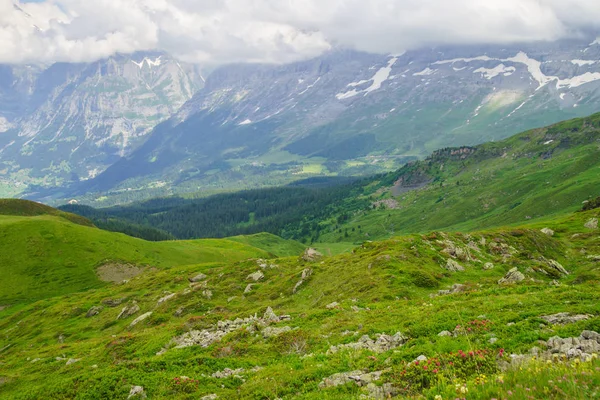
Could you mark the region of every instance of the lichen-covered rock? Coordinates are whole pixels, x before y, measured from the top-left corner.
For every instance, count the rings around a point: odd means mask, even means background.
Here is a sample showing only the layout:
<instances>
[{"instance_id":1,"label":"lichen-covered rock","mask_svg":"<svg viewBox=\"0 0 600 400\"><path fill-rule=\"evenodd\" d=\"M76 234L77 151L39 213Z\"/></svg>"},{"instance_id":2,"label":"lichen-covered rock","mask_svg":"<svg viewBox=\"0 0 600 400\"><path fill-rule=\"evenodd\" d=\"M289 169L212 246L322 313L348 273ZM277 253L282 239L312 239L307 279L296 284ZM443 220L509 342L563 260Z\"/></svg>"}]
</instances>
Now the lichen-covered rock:
<instances>
[{"instance_id":1,"label":"lichen-covered rock","mask_svg":"<svg viewBox=\"0 0 600 400\"><path fill-rule=\"evenodd\" d=\"M189 278L189 281L193 283L202 281L207 278L207 275L200 273L200 274L193 276L195 277Z\"/></svg>"},{"instance_id":2,"label":"lichen-covered rock","mask_svg":"<svg viewBox=\"0 0 600 400\"><path fill-rule=\"evenodd\" d=\"M86 314L86 318L90 318L99 314L103 309L103 307L101 306L94 306L90 308Z\"/></svg>"},{"instance_id":3,"label":"lichen-covered rock","mask_svg":"<svg viewBox=\"0 0 600 400\"><path fill-rule=\"evenodd\" d=\"M555 232L552 229L548 228L545 228L541 229L541 232L549 236L554 236Z\"/></svg>"},{"instance_id":4,"label":"lichen-covered rock","mask_svg":"<svg viewBox=\"0 0 600 400\"><path fill-rule=\"evenodd\" d=\"M454 335L449 331L445 331L447 330L440 332L438 335L438 336L443 337L450 337Z\"/></svg>"},{"instance_id":5,"label":"lichen-covered rock","mask_svg":"<svg viewBox=\"0 0 600 400\"><path fill-rule=\"evenodd\" d=\"M498 284L513 284L524 280L525 276L515 267L508 271L508 272L503 278L498 281Z\"/></svg>"},{"instance_id":6,"label":"lichen-covered rock","mask_svg":"<svg viewBox=\"0 0 600 400\"><path fill-rule=\"evenodd\" d=\"M252 280L256 282L257 282L260 280L264 279L265 276L263 272L261 271L257 271L253 273L248 275L246 279L248 280Z\"/></svg>"},{"instance_id":7,"label":"lichen-covered rock","mask_svg":"<svg viewBox=\"0 0 600 400\"><path fill-rule=\"evenodd\" d=\"M274 312L270 306L269 306L265 312L263 319L266 323L275 323L280 321L280 319Z\"/></svg>"},{"instance_id":8,"label":"lichen-covered rock","mask_svg":"<svg viewBox=\"0 0 600 400\"><path fill-rule=\"evenodd\" d=\"M117 320L127 318L135 314L140 311L140 308L136 301L134 301L129 305L124 307L119 315L118 314Z\"/></svg>"},{"instance_id":9,"label":"lichen-covered rock","mask_svg":"<svg viewBox=\"0 0 600 400\"><path fill-rule=\"evenodd\" d=\"M598 219L596 218L592 218L588 220L584 225L585 228L594 230L598 228Z\"/></svg>"},{"instance_id":10,"label":"lichen-covered rock","mask_svg":"<svg viewBox=\"0 0 600 400\"><path fill-rule=\"evenodd\" d=\"M149 317L153 314L152 312L148 312L146 313L141 315L132 321L129 326L130 328L136 325Z\"/></svg>"},{"instance_id":11,"label":"lichen-covered rock","mask_svg":"<svg viewBox=\"0 0 600 400\"><path fill-rule=\"evenodd\" d=\"M558 262L554 260L547 260L546 263L550 268L560 275L569 275L569 272Z\"/></svg>"},{"instance_id":12,"label":"lichen-covered rock","mask_svg":"<svg viewBox=\"0 0 600 400\"><path fill-rule=\"evenodd\" d=\"M252 290L254 286L254 284L248 284L245 289L244 292L244 294L248 294L251 293Z\"/></svg>"},{"instance_id":13,"label":"lichen-covered rock","mask_svg":"<svg viewBox=\"0 0 600 400\"><path fill-rule=\"evenodd\" d=\"M106 299L102 301L103 304L108 306L109 307L116 307L126 301L126 298L122 298L120 299Z\"/></svg>"},{"instance_id":14,"label":"lichen-covered rock","mask_svg":"<svg viewBox=\"0 0 600 400\"><path fill-rule=\"evenodd\" d=\"M165 296L160 298L157 303L159 305L168 301L176 296L176 294L174 293L167 293Z\"/></svg>"},{"instance_id":15,"label":"lichen-covered rock","mask_svg":"<svg viewBox=\"0 0 600 400\"><path fill-rule=\"evenodd\" d=\"M307 268L303 270L301 275L301 279L304 280L308 279L312 274L312 269L308 268Z\"/></svg>"},{"instance_id":16,"label":"lichen-covered rock","mask_svg":"<svg viewBox=\"0 0 600 400\"><path fill-rule=\"evenodd\" d=\"M408 339L399 332L392 336L385 334L381 334L374 340L367 335L361 337L358 342L351 343L335 346L331 346L327 353L330 354L334 354L342 350L350 349L351 350L370 350L376 353L381 353L402 346Z\"/></svg>"},{"instance_id":17,"label":"lichen-covered rock","mask_svg":"<svg viewBox=\"0 0 600 400\"><path fill-rule=\"evenodd\" d=\"M486 270L490 270L494 268L494 264L490 262L486 262L488 263L485 263L483 269Z\"/></svg>"},{"instance_id":18,"label":"lichen-covered rock","mask_svg":"<svg viewBox=\"0 0 600 400\"><path fill-rule=\"evenodd\" d=\"M326 305L326 309L330 309L329 310L337 308L339 305L339 303L337 302L333 302L331 303Z\"/></svg>"},{"instance_id":19,"label":"lichen-covered rock","mask_svg":"<svg viewBox=\"0 0 600 400\"><path fill-rule=\"evenodd\" d=\"M225 368L223 371L219 371L212 374L211 377L219 379L223 379L231 377L242 378L241 374L242 374L246 371L242 368L236 369Z\"/></svg>"},{"instance_id":20,"label":"lichen-covered rock","mask_svg":"<svg viewBox=\"0 0 600 400\"><path fill-rule=\"evenodd\" d=\"M302 259L309 262L316 261L322 257L322 254L316 250L312 248L307 248L303 254Z\"/></svg>"},{"instance_id":21,"label":"lichen-covered rock","mask_svg":"<svg viewBox=\"0 0 600 400\"><path fill-rule=\"evenodd\" d=\"M448 259L444 267L447 270L453 272L460 272L465 270L464 267L459 264L459 263L452 259Z\"/></svg>"},{"instance_id":22,"label":"lichen-covered rock","mask_svg":"<svg viewBox=\"0 0 600 400\"><path fill-rule=\"evenodd\" d=\"M82 360L80 359L76 359L70 358L66 363L67 366L71 365L80 361Z\"/></svg>"},{"instance_id":23,"label":"lichen-covered rock","mask_svg":"<svg viewBox=\"0 0 600 400\"><path fill-rule=\"evenodd\" d=\"M285 326L283 327L268 327L264 328L261 332L264 338L268 338L275 337L292 330L290 326Z\"/></svg>"},{"instance_id":24,"label":"lichen-covered rock","mask_svg":"<svg viewBox=\"0 0 600 400\"><path fill-rule=\"evenodd\" d=\"M550 324L555 325L561 325L573 323L585 320L588 320L591 316L583 314L573 315L567 312L562 312L564 313L559 313L545 316L541 316L541 318Z\"/></svg>"},{"instance_id":25,"label":"lichen-covered rock","mask_svg":"<svg viewBox=\"0 0 600 400\"><path fill-rule=\"evenodd\" d=\"M146 398L147 396L143 387L141 386L133 386L130 391L128 398L129 399L136 397L139 398Z\"/></svg>"}]
</instances>

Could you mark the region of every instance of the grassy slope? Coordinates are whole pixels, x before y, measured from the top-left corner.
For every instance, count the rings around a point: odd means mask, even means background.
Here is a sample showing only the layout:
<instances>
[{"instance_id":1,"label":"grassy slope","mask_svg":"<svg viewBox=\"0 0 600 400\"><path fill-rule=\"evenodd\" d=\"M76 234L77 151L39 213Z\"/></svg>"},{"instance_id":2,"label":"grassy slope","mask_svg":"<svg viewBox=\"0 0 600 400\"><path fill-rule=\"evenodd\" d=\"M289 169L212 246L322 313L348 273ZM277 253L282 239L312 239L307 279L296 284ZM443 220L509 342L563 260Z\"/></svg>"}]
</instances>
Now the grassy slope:
<instances>
[{"instance_id":1,"label":"grassy slope","mask_svg":"<svg viewBox=\"0 0 600 400\"><path fill-rule=\"evenodd\" d=\"M341 230L348 229L350 237L346 238L337 232L325 234L319 240L324 242L351 241L390 237L397 233L424 232L436 229L455 230L470 230L525 222L530 218L556 215L580 208L582 201L600 195L598 180L600 176L600 113L590 117L568 121L546 128L525 132L500 142L487 143L473 148L465 148L466 154L450 149L438 152L426 160L405 167L396 173L388 175L385 179L388 185L401 179L408 183L431 182L421 189L405 191L400 185L378 193L381 198L394 197L399 203L400 209L359 212ZM402 192L396 196L392 194Z\"/></svg>"},{"instance_id":2,"label":"grassy slope","mask_svg":"<svg viewBox=\"0 0 600 400\"><path fill-rule=\"evenodd\" d=\"M303 244L292 240L286 240L272 234L266 233L261 233L257 234L231 237L227 240L229 240L255 247L261 249L279 257L293 256L301 254L306 248Z\"/></svg>"},{"instance_id":3,"label":"grassy slope","mask_svg":"<svg viewBox=\"0 0 600 400\"><path fill-rule=\"evenodd\" d=\"M43 298L102 286L95 273L95 267L106 261L116 261L161 268L179 265L235 261L253 257L269 257L268 252L236 241L224 240L214 240L174 241L154 243L137 239L121 234L103 231L96 228L75 224L61 217L50 215L28 217L0 215L0 304L37 300Z\"/></svg>"},{"instance_id":4,"label":"grassy slope","mask_svg":"<svg viewBox=\"0 0 600 400\"><path fill-rule=\"evenodd\" d=\"M26 307L0 311L0 386L8 398L126 398L132 385L143 385L150 398L197 399L212 392L223 398L344 399L359 399L360 388L353 383L322 390L318 386L321 379L334 373L363 369L369 371L399 368L423 353L429 357L464 350L505 348L508 352L525 352L539 341L556 335L577 336L584 329L600 330L600 307L597 301L598 265L586 256L600 253L599 235L583 226L588 219L600 216L596 210L516 228L504 228L471 233L412 235L367 244L349 253L310 263L293 257L271 261L278 267L265 270L265 279L256 285L250 294L244 294L248 275L260 268L253 259L217 267L199 266L166 269L132 279L128 284L102 287L82 293L44 300ZM263 313L268 305L278 314L291 314L291 321L279 323L296 329L277 338L266 339L241 329L210 346L173 349L160 356L155 354L173 337L192 329L204 329L222 320ZM506 372L506 384L474 385L474 375L468 375L469 399L507 398L507 389L524 394L524 387L545 385L558 371ZM354 342L363 334L392 333L401 331L411 339L404 347L378 355L367 351L326 354L330 345ZM85 318L85 311L109 297L136 300L144 313L152 310L152 316L131 329L129 320L115 320L120 308L105 308L97 317ZM448 258L440 241L447 239L462 247L473 241L480 250L471 250L477 261L460 261L467 271L453 274L439 267ZM589 388L569 383L579 370L572 369L560 374L554 384L569 392L561 398L589 398L600 386L599 380L592 374ZM472 320L488 319L492 330L449 339L436 334ZM562 326L541 325L540 316L564 311L591 314L592 319ZM548 285L553 278L532 270L543 266L542 257L558 260L571 272L558 286ZM201 291L188 291L187 277L202 271L207 274L212 298L206 298ZM251 368L258 365L264 368L257 373L245 373L244 378L215 379L209 375L225 368ZM517 267L531 279L513 286L500 286L496 283L511 267ZM441 392L444 399L454 394L454 383L439 382L433 387L419 389L427 399ZM457 283L466 284L465 292L430 299L431 294ZM305 268L313 269L312 275L295 295L292 289ZM174 378L184 375L200 381L187 390L174 383ZM167 290L177 295L166 303L156 304ZM513 254L505 257L499 250L501 244L514 248ZM82 359L69 367L55 357ZM548 226L557 232L552 238L541 233L539 229ZM383 378L401 386L404 378L393 375ZM481 268L484 262L493 262L497 267L486 272ZM336 300L340 306L330 310L324 306ZM495 344L489 342L492 333L498 340ZM485 379L502 380L493 374Z\"/></svg>"}]
</instances>

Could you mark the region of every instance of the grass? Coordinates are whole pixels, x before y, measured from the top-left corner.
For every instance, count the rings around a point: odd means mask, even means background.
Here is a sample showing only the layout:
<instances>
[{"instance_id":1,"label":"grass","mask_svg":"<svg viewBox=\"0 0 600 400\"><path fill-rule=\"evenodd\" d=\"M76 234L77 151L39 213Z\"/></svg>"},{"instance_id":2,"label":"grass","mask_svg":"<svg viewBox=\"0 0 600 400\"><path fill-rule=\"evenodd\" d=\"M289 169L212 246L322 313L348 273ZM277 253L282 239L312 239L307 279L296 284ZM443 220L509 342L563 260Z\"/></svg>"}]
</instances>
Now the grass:
<instances>
[{"instance_id":1,"label":"grass","mask_svg":"<svg viewBox=\"0 0 600 400\"><path fill-rule=\"evenodd\" d=\"M267 233L259 233L259 234L231 237L227 239L251 246L265 251L278 257L282 257L300 255L305 250L305 246L298 242L291 240L286 240L274 235Z\"/></svg>"},{"instance_id":2,"label":"grass","mask_svg":"<svg viewBox=\"0 0 600 400\"><path fill-rule=\"evenodd\" d=\"M364 244L349 252L306 262L296 255L269 260L268 266L260 267L261 261L241 257L236 261L156 269L119 285L107 285L0 310L0 389L5 397L14 399L65 398L91 399L126 398L133 384L143 386L149 398L197 399L213 393L225 399L358 399L366 391L352 382L335 387L319 388L321 381L332 374L356 370L385 372L375 385L390 383L398 387L413 387L401 396L419 398L509 398L508 389L514 393L513 398L526 398L527 387L546 399L544 386L557 398L589 398L597 395L599 389L597 360L576 369L569 363L556 363L550 368L532 361L527 366L502 372L493 364L483 371L478 363L448 370L447 381L409 380L397 374L421 354L433 359L462 351L484 352L494 359L501 349L507 354L523 354L553 336L577 336L584 330L600 330L600 307L597 292L600 271L589 255L600 254L597 232L583 227L589 219L600 217L599 209L517 226L469 232L414 234ZM253 329L238 328L206 347L194 346L158 353L172 338L192 330L215 329L217 322L263 314L269 305L277 315L289 314L290 319L273 325L292 329L270 339ZM379 353L367 350L328 351L330 346L357 342L362 335L391 334L400 332L409 339L402 347ZM539 317L560 312L591 315L589 319L566 325L548 325ZM127 319L116 319L123 306L112 308L103 304L103 299L135 300L141 311ZM464 250L455 258L466 270L453 273L444 269L450 244ZM437 333L465 325L484 320L485 326L454 337L440 337ZM497 281L516 266L528 279L515 285L498 285ZM550 276L544 268L546 258L559 261L570 273L567 277ZM243 368L242 377L214 378L210 375L226 368ZM201 272L207 275L206 287L191 288L187 278ZM247 293L248 275L260 269L264 275ZM437 296L438 291L456 284L465 285L457 293ZM152 316L132 327L132 319L151 310ZM85 313L93 306L104 306L98 315L86 319ZM469 389L464 397L457 393L456 383ZM543 226L555 230L553 237L539 231ZM169 301L157 302L168 293L176 294ZM494 263L494 269L483 270L484 263ZM307 268L312 272L297 286ZM67 359L80 359L68 366Z\"/></svg>"}]
</instances>

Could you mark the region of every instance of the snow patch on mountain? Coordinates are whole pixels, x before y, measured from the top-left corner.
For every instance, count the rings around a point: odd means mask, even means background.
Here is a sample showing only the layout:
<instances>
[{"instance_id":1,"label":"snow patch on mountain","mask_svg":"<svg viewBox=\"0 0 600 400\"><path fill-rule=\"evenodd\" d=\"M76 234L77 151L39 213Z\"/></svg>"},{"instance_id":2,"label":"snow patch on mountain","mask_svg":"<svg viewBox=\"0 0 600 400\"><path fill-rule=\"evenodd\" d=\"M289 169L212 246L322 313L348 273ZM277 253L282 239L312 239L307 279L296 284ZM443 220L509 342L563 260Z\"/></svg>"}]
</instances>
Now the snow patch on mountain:
<instances>
[{"instance_id":1,"label":"snow patch on mountain","mask_svg":"<svg viewBox=\"0 0 600 400\"><path fill-rule=\"evenodd\" d=\"M145 58L140 62L139 63L133 60L131 60L132 63L136 65L139 69L143 69L144 65L148 65L149 68L158 67L160 66L162 62L161 60L162 56L159 56L159 57L155 59Z\"/></svg>"},{"instance_id":2,"label":"snow patch on mountain","mask_svg":"<svg viewBox=\"0 0 600 400\"><path fill-rule=\"evenodd\" d=\"M579 60L575 59L577 60L571 60L571 63L576 65L581 66L592 65L597 63L600 61L594 60Z\"/></svg>"},{"instance_id":3,"label":"snow patch on mountain","mask_svg":"<svg viewBox=\"0 0 600 400\"><path fill-rule=\"evenodd\" d=\"M564 88L573 88L589 83L600 80L600 73L595 73L587 72L582 75L577 76L568 79L558 80L557 85L557 89Z\"/></svg>"},{"instance_id":4,"label":"snow patch on mountain","mask_svg":"<svg viewBox=\"0 0 600 400\"><path fill-rule=\"evenodd\" d=\"M252 124L252 121L249 119L247 119L238 124L238 125L242 126L240 125L245 125Z\"/></svg>"},{"instance_id":5,"label":"snow patch on mountain","mask_svg":"<svg viewBox=\"0 0 600 400\"><path fill-rule=\"evenodd\" d=\"M499 75L509 76L513 74L517 69L513 67L508 67L503 64L500 64L494 68L490 69L481 67L473 71L475 73L481 73L486 79L490 80Z\"/></svg>"},{"instance_id":6,"label":"snow patch on mountain","mask_svg":"<svg viewBox=\"0 0 600 400\"><path fill-rule=\"evenodd\" d=\"M399 57L392 57L388 62L387 66L379 69L371 78L367 80L363 80L356 82L352 82L346 86L349 87L356 87L362 85L371 81L374 82L369 87L363 90L359 90L353 89L349 91L342 93L336 94L336 98L339 100L347 99L355 96L359 94L364 93L365 96L372 92L380 89L383 83L389 79L391 74L392 68L397 61Z\"/></svg>"},{"instance_id":7,"label":"snow patch on mountain","mask_svg":"<svg viewBox=\"0 0 600 400\"><path fill-rule=\"evenodd\" d=\"M437 71L429 68L425 68L425 69L419 72L413 74L413 76L428 76L433 74Z\"/></svg>"}]
</instances>

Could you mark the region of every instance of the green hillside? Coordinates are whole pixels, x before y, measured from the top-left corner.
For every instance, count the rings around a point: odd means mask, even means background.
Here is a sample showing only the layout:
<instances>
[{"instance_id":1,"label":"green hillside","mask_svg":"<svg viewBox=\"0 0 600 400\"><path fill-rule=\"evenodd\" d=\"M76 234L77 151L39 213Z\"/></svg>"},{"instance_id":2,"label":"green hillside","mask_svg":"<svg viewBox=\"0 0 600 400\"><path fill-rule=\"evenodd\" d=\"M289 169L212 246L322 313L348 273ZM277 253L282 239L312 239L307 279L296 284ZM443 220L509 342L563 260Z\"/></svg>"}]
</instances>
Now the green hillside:
<instances>
[{"instance_id":1,"label":"green hillside","mask_svg":"<svg viewBox=\"0 0 600 400\"><path fill-rule=\"evenodd\" d=\"M369 238L386 238L398 233L425 232L436 229L455 230L470 230L502 225L524 223L531 219L557 215L581 208L582 202L600 195L600 113L590 117L563 122L550 127L525 132L503 141L488 143L474 147L451 148L438 151L425 160L413 163L370 184L368 197L375 209L354 211L346 223L339 224L338 219L321 222L323 234L318 240L327 242L340 241L360 241Z\"/></svg>"},{"instance_id":2,"label":"green hillside","mask_svg":"<svg viewBox=\"0 0 600 400\"><path fill-rule=\"evenodd\" d=\"M96 268L103 265L113 265L115 269L129 269L133 266L148 271L182 265L229 262L255 257L273 257L269 253L280 251L284 254L293 250L297 255L301 252L290 243L275 237L262 240L237 238L236 240L214 239L187 241L148 242L121 234L104 231L94 227L72 223L69 219L81 220L50 208L50 212L43 216L37 208L30 212L30 216L14 215L0 215L0 305L31 301L107 285L97 275Z\"/></svg>"},{"instance_id":3,"label":"green hillside","mask_svg":"<svg viewBox=\"0 0 600 400\"><path fill-rule=\"evenodd\" d=\"M126 398L137 390L154 399L330 399L388 398L388 394L402 398L463 398L472 399L513 398L594 399L600 391L600 363L596 355L576 355L583 340L559 342L561 349L553 354L554 337L592 337L600 328L600 308L598 298L600 247L597 224L600 213L597 209L514 228L502 228L466 233L433 233L395 237L386 241L366 243L351 253L330 257L291 257L268 260L250 259L217 265L184 266L152 270L121 285L105 285L83 292L50 298L22 307L9 307L0 312L0 394L10 399L99 399ZM497 283L514 268L523 274L521 281L510 284ZM193 284L187 279L203 272L207 277ZM600 348L600 343L585 338L587 348ZM47 258L41 253L35 257L40 261Z\"/></svg>"}]
</instances>

